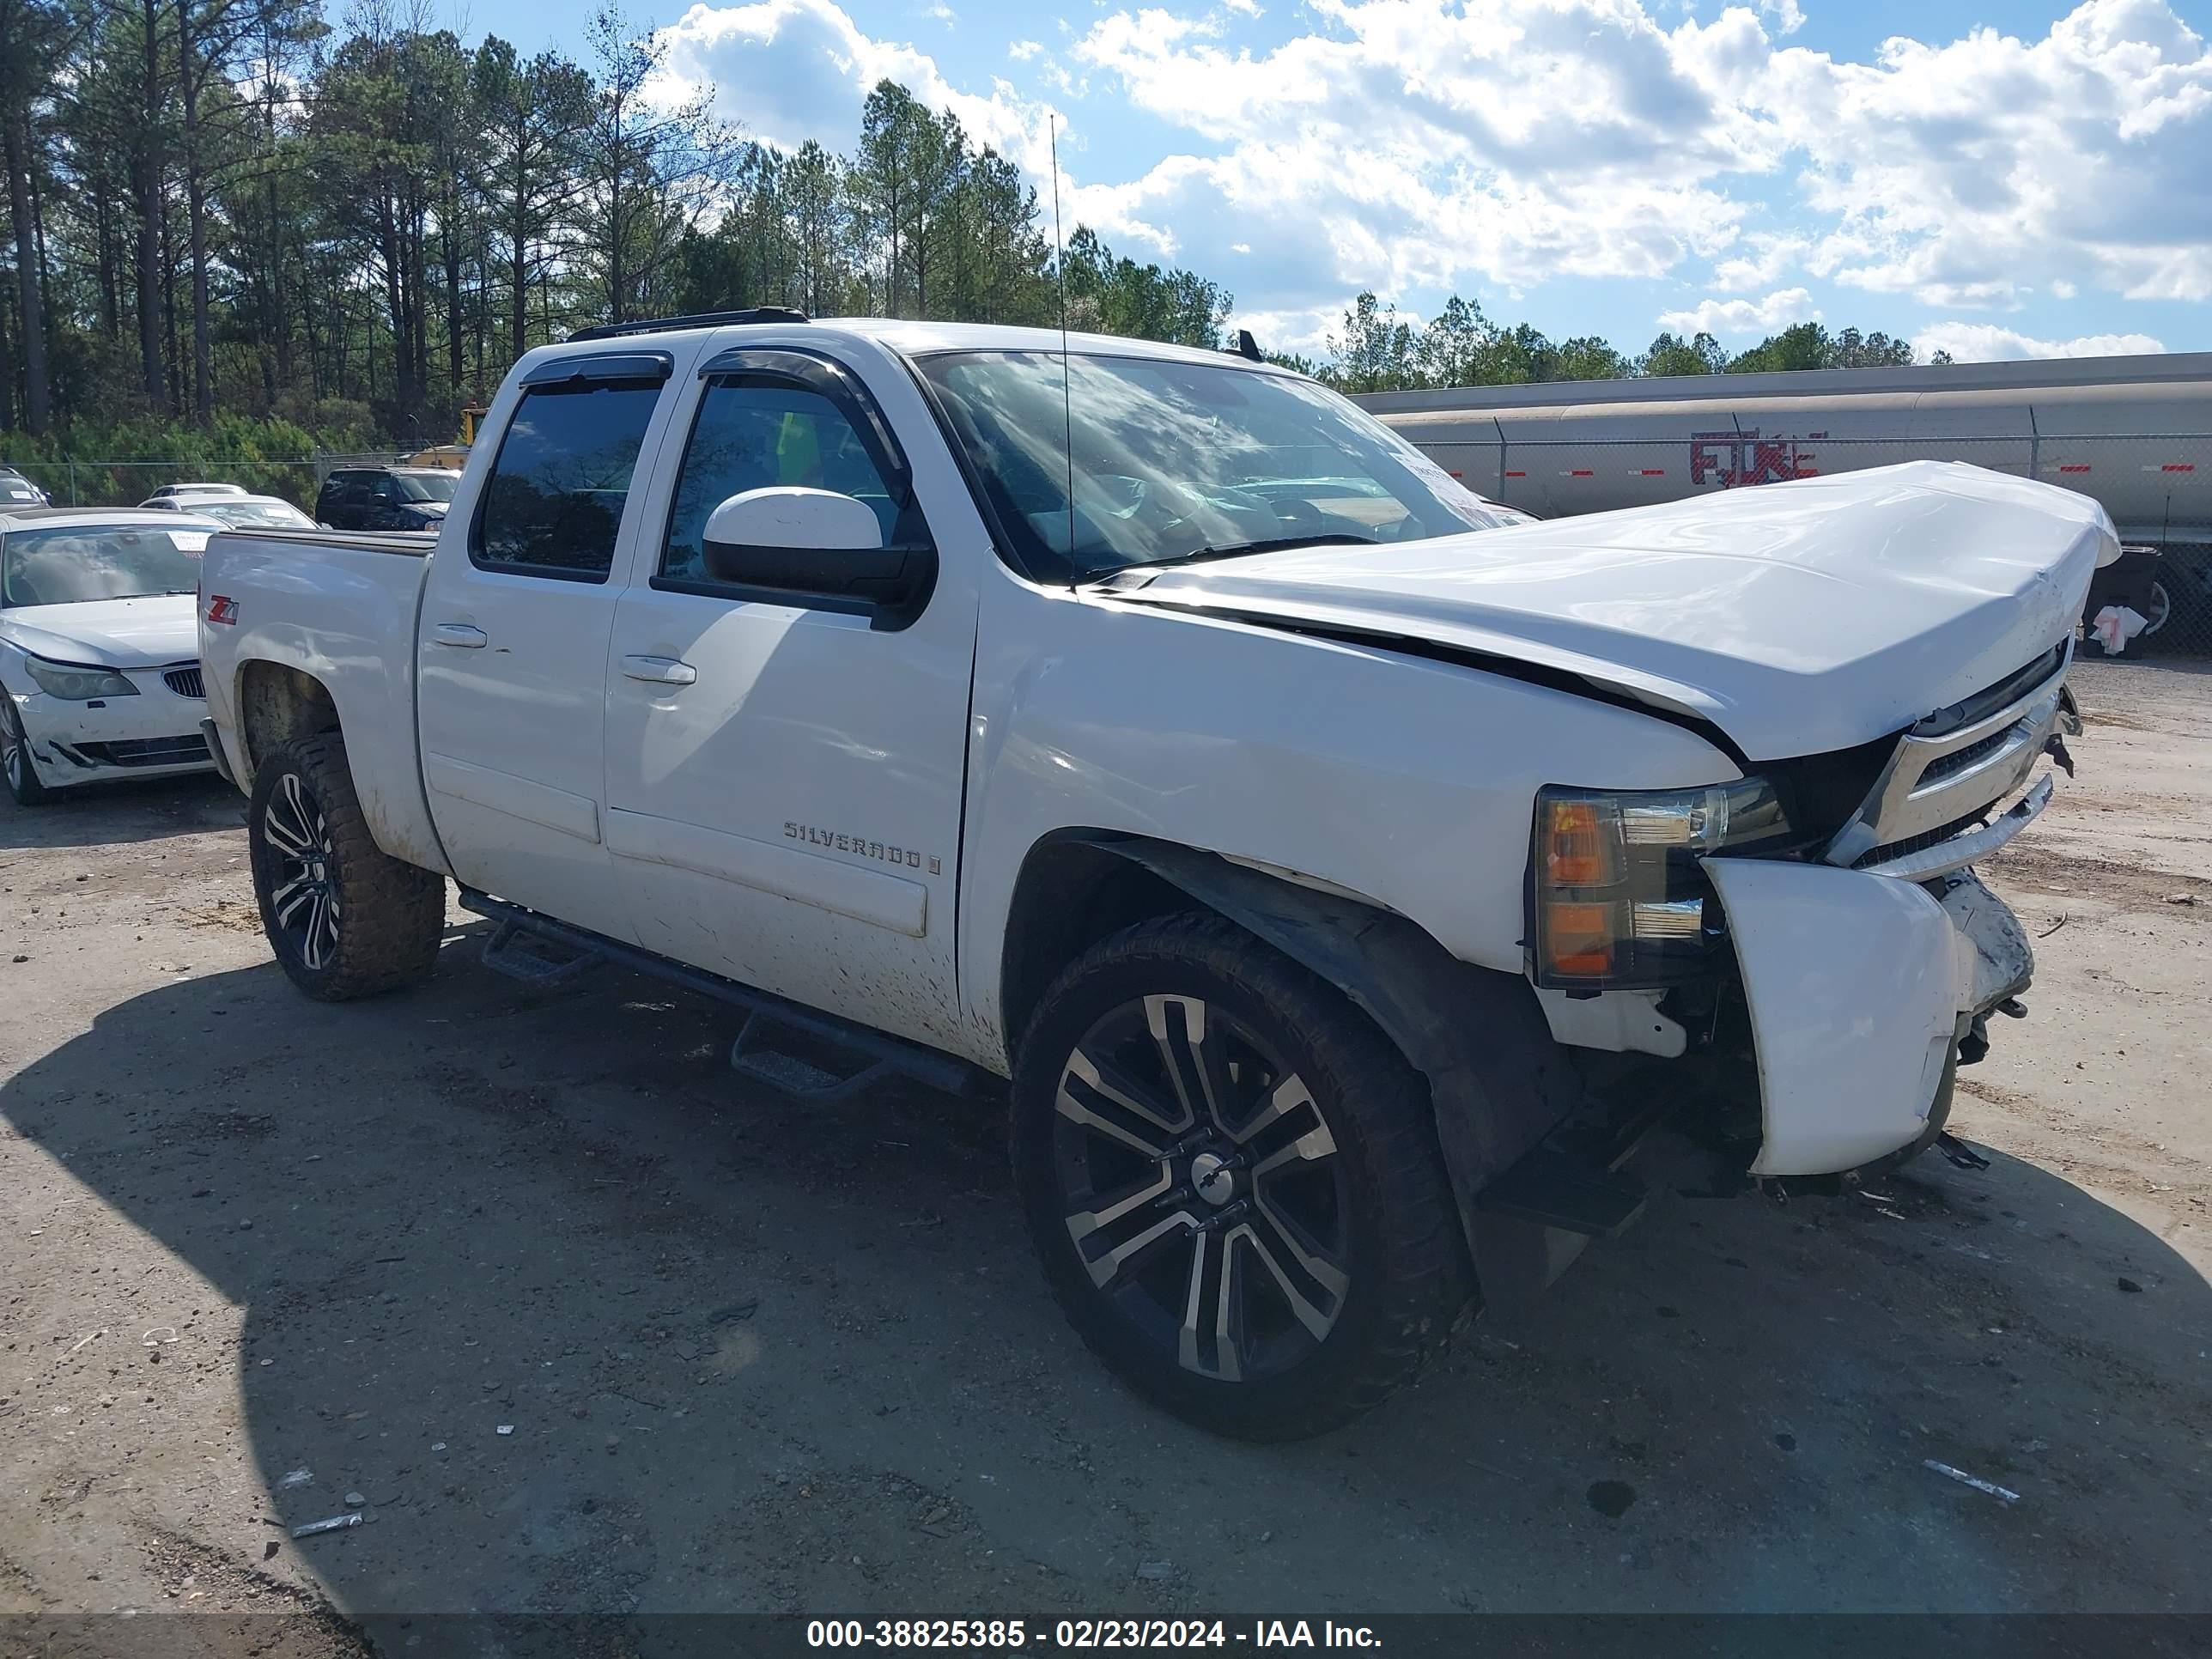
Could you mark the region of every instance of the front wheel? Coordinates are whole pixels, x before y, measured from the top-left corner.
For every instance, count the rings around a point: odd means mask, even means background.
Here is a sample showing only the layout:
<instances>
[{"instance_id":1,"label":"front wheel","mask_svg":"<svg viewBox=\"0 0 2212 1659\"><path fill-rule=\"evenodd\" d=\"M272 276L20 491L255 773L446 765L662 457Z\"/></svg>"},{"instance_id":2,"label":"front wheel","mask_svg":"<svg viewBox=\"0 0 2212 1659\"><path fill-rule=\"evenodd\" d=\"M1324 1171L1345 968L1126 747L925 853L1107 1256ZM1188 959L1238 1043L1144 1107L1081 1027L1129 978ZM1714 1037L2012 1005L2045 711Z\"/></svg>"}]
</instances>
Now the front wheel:
<instances>
[{"instance_id":1,"label":"front wheel","mask_svg":"<svg viewBox=\"0 0 2212 1659\"><path fill-rule=\"evenodd\" d=\"M248 816L249 848L256 895L265 931L281 965L298 988L319 1000L342 1001L395 988L428 975L434 963L444 921L444 884L438 876L384 854L371 836L352 781L342 738L329 733L283 745L258 762Z\"/></svg>"},{"instance_id":2,"label":"front wheel","mask_svg":"<svg viewBox=\"0 0 2212 1659\"><path fill-rule=\"evenodd\" d=\"M1076 962L1048 994L1024 1042L1015 1073L1014 1161L1024 1211L1052 1291L1088 1346L1140 1395L1202 1427L1255 1441L1297 1438L1334 1427L1381 1402L1438 1352L1472 1300L1473 1283L1422 1079L1342 994L1249 935L1217 918L1185 915L1144 923L1101 944Z\"/></svg>"},{"instance_id":3,"label":"front wheel","mask_svg":"<svg viewBox=\"0 0 2212 1659\"><path fill-rule=\"evenodd\" d=\"M46 804L56 793L39 778L29 749L29 744L12 699L0 689L0 768L12 798L18 805L28 807Z\"/></svg>"}]
</instances>

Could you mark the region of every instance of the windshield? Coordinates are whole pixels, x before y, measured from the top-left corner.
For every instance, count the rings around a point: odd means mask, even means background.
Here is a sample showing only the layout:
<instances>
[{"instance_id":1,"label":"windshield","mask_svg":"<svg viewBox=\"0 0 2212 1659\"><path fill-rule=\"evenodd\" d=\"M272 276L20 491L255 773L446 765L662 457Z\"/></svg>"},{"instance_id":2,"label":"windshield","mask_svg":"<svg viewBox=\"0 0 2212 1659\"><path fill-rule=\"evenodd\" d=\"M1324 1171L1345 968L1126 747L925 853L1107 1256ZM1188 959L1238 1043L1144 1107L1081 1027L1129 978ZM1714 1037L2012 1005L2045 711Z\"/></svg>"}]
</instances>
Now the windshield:
<instances>
[{"instance_id":1,"label":"windshield","mask_svg":"<svg viewBox=\"0 0 2212 1659\"><path fill-rule=\"evenodd\" d=\"M451 502L459 475L440 472L428 473L391 474L403 498L413 502Z\"/></svg>"},{"instance_id":2,"label":"windshield","mask_svg":"<svg viewBox=\"0 0 2212 1659\"><path fill-rule=\"evenodd\" d=\"M209 530L151 526L75 526L10 532L0 540L0 603L15 607L195 592Z\"/></svg>"},{"instance_id":3,"label":"windshield","mask_svg":"<svg viewBox=\"0 0 2212 1659\"><path fill-rule=\"evenodd\" d=\"M1041 351L946 354L921 359L919 368L937 391L1000 521L1027 568L1037 574L1091 578L1135 565L1318 541L1405 542L1502 525L1510 520L1346 400L1300 379L1238 368L1146 358L1076 356L1064 405L1060 355ZM1074 507L1071 538L1069 433L1072 427Z\"/></svg>"},{"instance_id":4,"label":"windshield","mask_svg":"<svg viewBox=\"0 0 2212 1659\"><path fill-rule=\"evenodd\" d=\"M228 501L196 504L191 510L204 516L214 517L234 527L256 526L312 526L314 521L289 503L272 501Z\"/></svg>"}]
</instances>

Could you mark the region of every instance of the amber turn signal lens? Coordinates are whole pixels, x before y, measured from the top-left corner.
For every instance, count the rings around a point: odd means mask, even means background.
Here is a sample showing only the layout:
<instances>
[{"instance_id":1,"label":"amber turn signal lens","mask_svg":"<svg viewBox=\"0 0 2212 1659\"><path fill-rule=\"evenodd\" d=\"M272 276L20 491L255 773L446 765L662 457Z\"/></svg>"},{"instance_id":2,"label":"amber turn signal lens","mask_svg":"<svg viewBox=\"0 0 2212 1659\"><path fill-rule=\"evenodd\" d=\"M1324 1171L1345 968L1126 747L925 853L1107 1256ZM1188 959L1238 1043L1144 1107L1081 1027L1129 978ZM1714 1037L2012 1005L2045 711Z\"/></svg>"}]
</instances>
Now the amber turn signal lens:
<instances>
[{"instance_id":1,"label":"amber turn signal lens","mask_svg":"<svg viewBox=\"0 0 2212 1659\"><path fill-rule=\"evenodd\" d=\"M1613 879L1611 842L1601 820L1599 804L1589 800L1554 799L1547 802L1546 849L1547 884L1555 887L1588 887L1605 885Z\"/></svg>"},{"instance_id":2,"label":"amber turn signal lens","mask_svg":"<svg viewBox=\"0 0 2212 1659\"><path fill-rule=\"evenodd\" d=\"M1547 969L1559 976L1602 977L1613 972L1615 937L1612 908L1609 904L1553 902L1545 909L1543 936Z\"/></svg>"}]
</instances>

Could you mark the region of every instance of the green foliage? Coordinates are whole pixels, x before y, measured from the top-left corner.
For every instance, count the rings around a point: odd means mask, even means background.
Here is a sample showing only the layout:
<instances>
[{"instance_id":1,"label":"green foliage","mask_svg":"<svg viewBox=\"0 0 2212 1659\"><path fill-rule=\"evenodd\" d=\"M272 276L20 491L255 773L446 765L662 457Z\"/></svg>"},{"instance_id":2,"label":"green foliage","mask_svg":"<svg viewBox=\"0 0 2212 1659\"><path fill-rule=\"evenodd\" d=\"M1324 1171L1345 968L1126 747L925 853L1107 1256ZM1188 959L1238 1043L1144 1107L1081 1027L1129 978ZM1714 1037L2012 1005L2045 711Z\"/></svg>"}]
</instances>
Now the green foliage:
<instances>
[{"instance_id":1,"label":"green foliage","mask_svg":"<svg viewBox=\"0 0 2212 1659\"><path fill-rule=\"evenodd\" d=\"M387 0L359 0L333 37L317 0L0 0L0 125L9 177L29 205L21 237L0 234L0 431L66 432L71 453L210 454L173 431L180 412L210 441L227 415L295 422L331 447L443 441L523 352L592 322L775 304L822 316L859 313L1052 325L1060 319L1060 283L1036 193L1013 163L892 81L872 89L851 154L747 143L698 96L669 102L659 41L604 0L585 28L586 63L553 49L527 58L496 36L472 48ZM1195 273L1121 257L1076 226L1066 277L1073 326L1218 344L1231 296ZM15 228L0 189L0 231Z\"/></svg>"},{"instance_id":2,"label":"green foliage","mask_svg":"<svg viewBox=\"0 0 2212 1659\"><path fill-rule=\"evenodd\" d=\"M1075 330L1152 338L1198 347L1218 347L1233 301L1227 290L1187 270L1146 264L1115 253L1087 228L1079 227L1066 246L1066 265L1068 325Z\"/></svg>"},{"instance_id":3,"label":"green foliage","mask_svg":"<svg viewBox=\"0 0 2212 1659\"><path fill-rule=\"evenodd\" d=\"M1820 324L1808 322L1793 326L1729 361L1726 368L1731 373L1841 368L1864 368L1911 365L1915 360L1911 343L1877 331L1863 337L1858 330L1850 327L1832 337Z\"/></svg>"},{"instance_id":4,"label":"green foliage","mask_svg":"<svg viewBox=\"0 0 2212 1659\"><path fill-rule=\"evenodd\" d=\"M288 419L218 412L209 428L179 420L142 416L106 424L78 423L64 434L0 434L0 460L19 468L62 504L129 504L144 498L165 483L193 481L226 482L307 505L316 483L311 459L317 447L343 449L361 446L368 437L364 410L337 406L322 411L332 423L314 433Z\"/></svg>"},{"instance_id":5,"label":"green foliage","mask_svg":"<svg viewBox=\"0 0 2212 1659\"><path fill-rule=\"evenodd\" d=\"M1643 375L1657 377L1709 374L1723 372L1727 366L1726 356L1711 333L1701 331L1688 342L1670 332L1661 333L1637 362L1636 371Z\"/></svg>"},{"instance_id":6,"label":"green foliage","mask_svg":"<svg viewBox=\"0 0 2212 1659\"><path fill-rule=\"evenodd\" d=\"M602 0L585 28L583 63L558 48L526 58L497 36L473 46L396 0L352 0L335 35L320 0L0 0L0 434L38 433L37 457L100 451L207 465L301 457L312 447L446 440L521 353L591 322L772 304L807 312L1068 326L1215 348L1224 343L1232 296L1200 273L1119 253L1079 224L1055 260L1054 228L1016 165L892 80L871 89L849 153L745 143L700 94L671 102L659 39ZM1906 342L1805 323L1729 358L1710 336L1662 335L1633 361L1594 335L1555 341L1529 325L1504 325L1456 295L1425 323L1366 292L1352 301L1319 364L1289 359L1349 391L1910 362Z\"/></svg>"},{"instance_id":7,"label":"green foliage","mask_svg":"<svg viewBox=\"0 0 2212 1659\"><path fill-rule=\"evenodd\" d=\"M1370 292L1363 292L1344 313L1340 330L1327 337L1328 360L1310 371L1328 385L1352 392L1470 386L1600 380L1643 375L1687 375L1771 369L1875 367L1913 362L1909 342L1849 328L1832 337L1817 323L1798 325L1730 359L1710 332L1686 341L1674 333L1661 333L1639 357L1628 358L1600 337L1583 335L1556 343L1528 324L1504 326L1487 318L1479 303L1453 295L1427 324L1416 324ZM1274 356L1270 360L1304 366L1303 360ZM1937 353L1934 362L1949 362L1948 354Z\"/></svg>"}]
</instances>

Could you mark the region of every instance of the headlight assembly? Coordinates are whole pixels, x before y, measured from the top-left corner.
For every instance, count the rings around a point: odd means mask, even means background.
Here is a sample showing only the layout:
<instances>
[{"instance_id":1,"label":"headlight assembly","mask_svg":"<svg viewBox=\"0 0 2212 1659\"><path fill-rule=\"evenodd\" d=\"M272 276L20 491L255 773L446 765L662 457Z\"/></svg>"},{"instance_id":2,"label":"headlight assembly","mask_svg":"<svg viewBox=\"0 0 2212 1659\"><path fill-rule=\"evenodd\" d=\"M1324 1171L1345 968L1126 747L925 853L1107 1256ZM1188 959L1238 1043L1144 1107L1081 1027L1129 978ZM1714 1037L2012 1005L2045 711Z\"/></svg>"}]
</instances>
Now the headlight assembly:
<instances>
[{"instance_id":1,"label":"headlight assembly","mask_svg":"<svg viewBox=\"0 0 2212 1659\"><path fill-rule=\"evenodd\" d=\"M137 689L123 674L108 668L56 663L27 655L24 665L33 682L48 695L64 701L81 702L139 695Z\"/></svg>"},{"instance_id":2,"label":"headlight assembly","mask_svg":"<svg viewBox=\"0 0 2212 1659\"><path fill-rule=\"evenodd\" d=\"M1771 786L1755 778L1693 789L1656 792L1602 792L1552 787L1539 791L1532 874L1535 975L1539 985L1574 989L1665 986L1705 972L1720 918L1705 915L1711 891L1698 864L1703 854L1785 841L1790 827Z\"/></svg>"}]
</instances>

